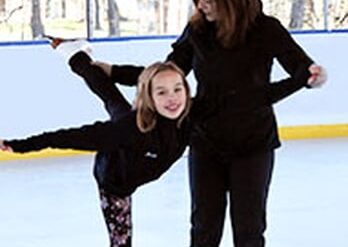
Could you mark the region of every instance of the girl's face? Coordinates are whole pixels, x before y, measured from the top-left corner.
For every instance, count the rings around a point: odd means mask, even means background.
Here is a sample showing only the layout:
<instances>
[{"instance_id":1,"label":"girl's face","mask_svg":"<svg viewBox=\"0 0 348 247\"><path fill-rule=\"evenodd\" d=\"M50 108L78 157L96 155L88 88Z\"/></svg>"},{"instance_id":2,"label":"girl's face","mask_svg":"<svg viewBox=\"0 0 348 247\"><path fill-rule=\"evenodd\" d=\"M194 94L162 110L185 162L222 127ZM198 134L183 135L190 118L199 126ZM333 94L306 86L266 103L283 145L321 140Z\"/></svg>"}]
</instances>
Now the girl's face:
<instances>
[{"instance_id":1,"label":"girl's face","mask_svg":"<svg viewBox=\"0 0 348 247\"><path fill-rule=\"evenodd\" d=\"M184 80L180 74L172 70L166 70L160 72L153 77L151 85L151 96L153 100L156 110L159 114L167 118L171 119L175 119L179 117L183 112L185 108L187 100L187 94L186 89L184 85Z\"/></svg>"},{"instance_id":2,"label":"girl's face","mask_svg":"<svg viewBox=\"0 0 348 247\"><path fill-rule=\"evenodd\" d=\"M207 21L212 22L217 20L217 9L215 0L198 0L197 6L198 10L202 12L207 20Z\"/></svg>"}]
</instances>

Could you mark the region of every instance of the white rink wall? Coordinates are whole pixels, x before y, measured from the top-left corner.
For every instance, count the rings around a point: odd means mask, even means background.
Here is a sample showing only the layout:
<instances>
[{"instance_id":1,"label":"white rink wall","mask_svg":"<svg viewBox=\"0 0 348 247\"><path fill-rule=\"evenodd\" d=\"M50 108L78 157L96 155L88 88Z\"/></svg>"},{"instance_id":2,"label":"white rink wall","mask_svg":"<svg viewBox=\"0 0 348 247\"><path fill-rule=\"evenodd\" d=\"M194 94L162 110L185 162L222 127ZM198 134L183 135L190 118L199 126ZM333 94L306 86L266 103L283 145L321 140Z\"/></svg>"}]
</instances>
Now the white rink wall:
<instances>
[{"instance_id":1,"label":"white rink wall","mask_svg":"<svg viewBox=\"0 0 348 247\"><path fill-rule=\"evenodd\" d=\"M107 119L103 106L99 100L87 89L82 80L71 72L63 59L44 42L29 44L0 44L0 78L1 83L0 96L1 105L0 110L0 138L7 138L22 137L47 130L53 130L58 128L75 126L100 120ZM293 36L318 64L324 65L329 74L329 81L322 89L308 90L304 89L280 103L276 104L279 126L335 124L348 124L348 87L347 83L348 31L339 33L308 33L294 34ZM153 62L165 59L166 55L170 50L170 44L176 39L156 37L152 39L124 39L109 41L92 41L94 56L96 60L107 61L112 63L148 65ZM275 66L273 79L281 78L284 73L279 67ZM125 88L128 100L132 100L134 93L134 88ZM191 74L189 79L193 88L195 86L195 82Z\"/></svg>"}]
</instances>

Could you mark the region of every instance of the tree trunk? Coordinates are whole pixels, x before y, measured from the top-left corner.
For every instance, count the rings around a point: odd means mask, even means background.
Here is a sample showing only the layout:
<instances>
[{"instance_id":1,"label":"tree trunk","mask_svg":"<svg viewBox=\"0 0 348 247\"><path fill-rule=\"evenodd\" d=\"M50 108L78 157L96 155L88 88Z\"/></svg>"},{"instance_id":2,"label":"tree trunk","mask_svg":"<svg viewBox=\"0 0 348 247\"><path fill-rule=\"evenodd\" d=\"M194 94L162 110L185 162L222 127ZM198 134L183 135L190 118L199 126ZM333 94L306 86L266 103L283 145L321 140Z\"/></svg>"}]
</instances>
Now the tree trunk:
<instances>
[{"instance_id":1,"label":"tree trunk","mask_svg":"<svg viewBox=\"0 0 348 247\"><path fill-rule=\"evenodd\" d=\"M32 13L31 20L30 24L31 24L32 35L35 40L37 38L44 34L44 28L41 21L40 6L40 0L32 0Z\"/></svg>"},{"instance_id":2,"label":"tree trunk","mask_svg":"<svg viewBox=\"0 0 348 247\"><path fill-rule=\"evenodd\" d=\"M109 31L109 35L110 37L115 36L120 36L119 23L120 20L119 11L117 4L114 0L108 0L108 9L107 13L108 15Z\"/></svg>"},{"instance_id":3,"label":"tree trunk","mask_svg":"<svg viewBox=\"0 0 348 247\"><path fill-rule=\"evenodd\" d=\"M0 0L0 16L4 16L5 14L6 9L5 8L5 0Z\"/></svg>"},{"instance_id":4,"label":"tree trunk","mask_svg":"<svg viewBox=\"0 0 348 247\"><path fill-rule=\"evenodd\" d=\"M94 26L95 30L101 30L102 28L100 22L100 7L99 0L95 0L95 28Z\"/></svg>"},{"instance_id":5,"label":"tree trunk","mask_svg":"<svg viewBox=\"0 0 348 247\"><path fill-rule=\"evenodd\" d=\"M170 0L164 0L164 34L167 34L168 32L168 26L169 14L168 14L169 12Z\"/></svg>"},{"instance_id":6,"label":"tree trunk","mask_svg":"<svg viewBox=\"0 0 348 247\"><path fill-rule=\"evenodd\" d=\"M45 16L46 18L50 18L51 16L51 0L46 0Z\"/></svg>"},{"instance_id":7,"label":"tree trunk","mask_svg":"<svg viewBox=\"0 0 348 247\"><path fill-rule=\"evenodd\" d=\"M304 17L304 13L305 7L304 9L305 0L293 0L291 11L291 14L289 26L290 29L301 29L303 26Z\"/></svg>"},{"instance_id":8,"label":"tree trunk","mask_svg":"<svg viewBox=\"0 0 348 247\"><path fill-rule=\"evenodd\" d=\"M66 18L66 0L62 0L61 6L62 8L62 18Z\"/></svg>"},{"instance_id":9,"label":"tree trunk","mask_svg":"<svg viewBox=\"0 0 348 247\"><path fill-rule=\"evenodd\" d=\"M332 6L332 11L334 26L334 28L340 28L347 27L348 21L348 4L346 0L339 0L341 1L336 1L336 2L335 6Z\"/></svg>"}]
</instances>

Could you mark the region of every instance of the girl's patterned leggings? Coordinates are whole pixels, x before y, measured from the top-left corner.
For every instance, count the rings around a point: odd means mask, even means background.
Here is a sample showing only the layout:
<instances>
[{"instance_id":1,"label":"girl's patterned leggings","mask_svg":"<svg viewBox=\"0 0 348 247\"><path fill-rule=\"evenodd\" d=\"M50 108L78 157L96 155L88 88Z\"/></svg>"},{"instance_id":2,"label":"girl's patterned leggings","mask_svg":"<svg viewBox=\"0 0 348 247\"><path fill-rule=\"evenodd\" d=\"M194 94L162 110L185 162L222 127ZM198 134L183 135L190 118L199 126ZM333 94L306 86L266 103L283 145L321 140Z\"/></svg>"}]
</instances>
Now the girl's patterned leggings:
<instances>
[{"instance_id":1,"label":"girl's patterned leggings","mask_svg":"<svg viewBox=\"0 0 348 247\"><path fill-rule=\"evenodd\" d=\"M101 206L108 231L110 240L110 247L131 247L131 230L132 226L131 221L131 198L130 196L122 198L108 193L101 189L99 190L100 196Z\"/></svg>"}]
</instances>

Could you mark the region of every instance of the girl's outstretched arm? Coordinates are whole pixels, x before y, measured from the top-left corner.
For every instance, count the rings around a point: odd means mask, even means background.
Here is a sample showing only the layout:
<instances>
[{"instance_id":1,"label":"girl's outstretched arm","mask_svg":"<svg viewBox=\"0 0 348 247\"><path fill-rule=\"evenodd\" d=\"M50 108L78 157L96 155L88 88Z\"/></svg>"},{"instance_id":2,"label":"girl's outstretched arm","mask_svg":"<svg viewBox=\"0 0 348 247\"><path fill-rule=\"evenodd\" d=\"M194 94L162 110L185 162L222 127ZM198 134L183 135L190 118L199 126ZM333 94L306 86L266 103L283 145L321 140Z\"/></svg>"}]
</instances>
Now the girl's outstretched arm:
<instances>
[{"instance_id":1,"label":"girl's outstretched arm","mask_svg":"<svg viewBox=\"0 0 348 247\"><path fill-rule=\"evenodd\" d=\"M58 131L46 132L21 139L7 140L1 140L0 146L1 150L10 151L21 153L24 153L32 151L38 151L47 148L75 149L77 150L102 151L109 152L114 151L120 148L132 148L137 138L139 132L136 127L132 122L136 122L134 118L123 118L122 120L115 122L97 122L91 125L86 125L76 128L64 129L56 130Z\"/></svg>"}]
</instances>

